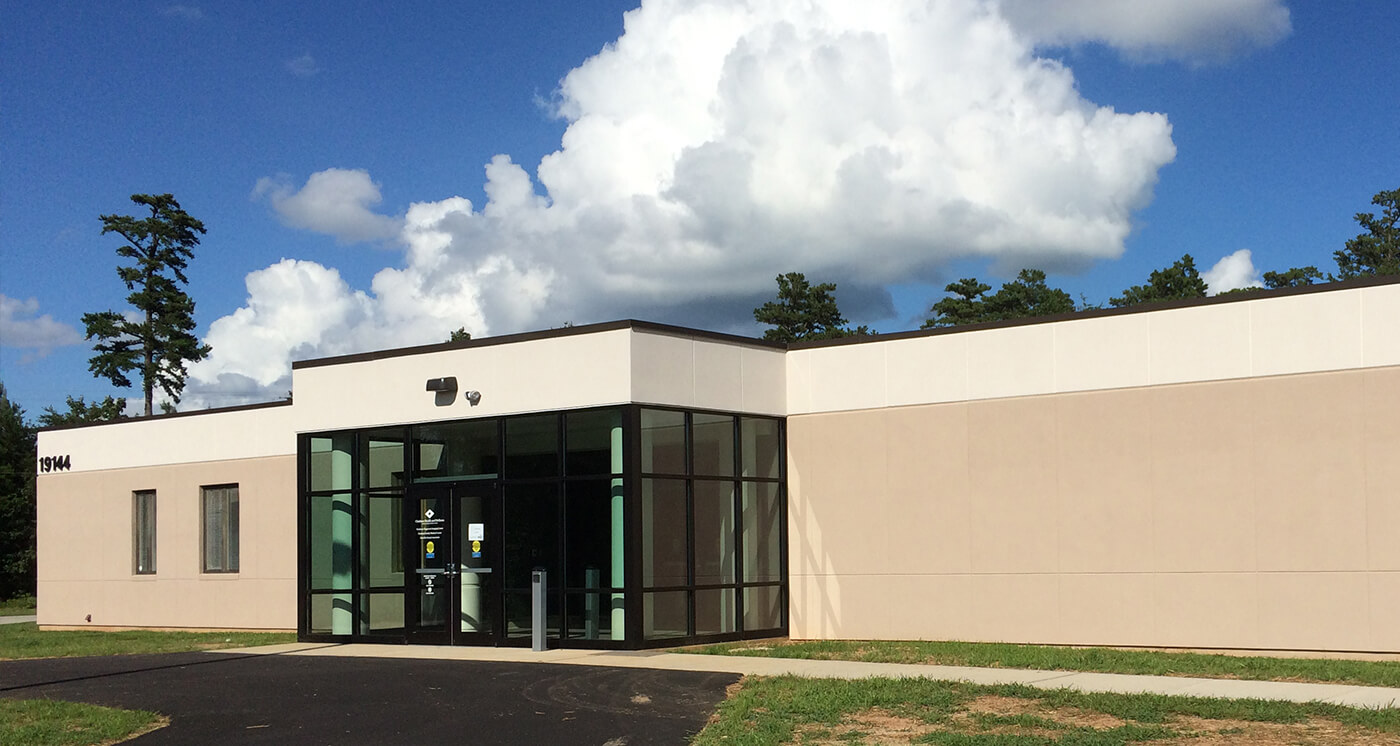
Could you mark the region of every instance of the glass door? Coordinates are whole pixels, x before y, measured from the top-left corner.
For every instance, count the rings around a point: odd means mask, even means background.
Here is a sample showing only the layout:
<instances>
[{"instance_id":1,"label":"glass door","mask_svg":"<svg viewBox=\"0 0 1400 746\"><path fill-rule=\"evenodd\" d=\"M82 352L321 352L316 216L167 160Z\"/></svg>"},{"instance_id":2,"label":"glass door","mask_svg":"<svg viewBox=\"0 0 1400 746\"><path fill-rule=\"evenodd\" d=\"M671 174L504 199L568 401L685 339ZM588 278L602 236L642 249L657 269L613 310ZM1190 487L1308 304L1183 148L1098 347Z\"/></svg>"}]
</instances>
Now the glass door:
<instances>
[{"instance_id":1,"label":"glass door","mask_svg":"<svg viewBox=\"0 0 1400 746\"><path fill-rule=\"evenodd\" d=\"M494 482L417 485L409 489L405 505L405 567L406 595L405 622L407 642L421 644L452 644L495 645L500 624L499 556L498 491Z\"/></svg>"}]
</instances>

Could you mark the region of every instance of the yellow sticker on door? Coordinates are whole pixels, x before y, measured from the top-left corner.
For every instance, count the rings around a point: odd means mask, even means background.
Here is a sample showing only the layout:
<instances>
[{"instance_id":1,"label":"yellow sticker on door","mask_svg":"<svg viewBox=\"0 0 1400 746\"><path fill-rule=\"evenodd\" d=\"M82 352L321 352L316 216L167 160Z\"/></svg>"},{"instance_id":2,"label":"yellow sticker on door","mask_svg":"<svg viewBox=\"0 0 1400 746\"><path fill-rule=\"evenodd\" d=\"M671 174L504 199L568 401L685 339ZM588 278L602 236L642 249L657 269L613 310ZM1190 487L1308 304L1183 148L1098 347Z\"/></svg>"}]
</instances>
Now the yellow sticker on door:
<instances>
[{"instance_id":1,"label":"yellow sticker on door","mask_svg":"<svg viewBox=\"0 0 1400 746\"><path fill-rule=\"evenodd\" d=\"M425 556L430 559L435 558L435 544L432 540L425 542Z\"/></svg>"}]
</instances>

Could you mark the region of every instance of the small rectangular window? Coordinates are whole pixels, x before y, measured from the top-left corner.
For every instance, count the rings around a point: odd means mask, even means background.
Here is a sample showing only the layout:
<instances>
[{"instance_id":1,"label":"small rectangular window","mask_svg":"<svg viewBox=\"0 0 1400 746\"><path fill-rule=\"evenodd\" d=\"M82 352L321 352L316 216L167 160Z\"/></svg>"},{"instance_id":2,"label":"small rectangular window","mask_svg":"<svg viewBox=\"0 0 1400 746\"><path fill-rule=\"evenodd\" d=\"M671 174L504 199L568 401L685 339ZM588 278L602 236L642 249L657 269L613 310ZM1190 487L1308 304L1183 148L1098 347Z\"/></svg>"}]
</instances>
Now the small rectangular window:
<instances>
[{"instance_id":1,"label":"small rectangular window","mask_svg":"<svg viewBox=\"0 0 1400 746\"><path fill-rule=\"evenodd\" d=\"M238 484L201 487L201 493L203 573L226 573L239 572L239 504Z\"/></svg>"},{"instance_id":2,"label":"small rectangular window","mask_svg":"<svg viewBox=\"0 0 1400 746\"><path fill-rule=\"evenodd\" d=\"M156 490L133 491L132 534L133 558L133 573L140 575L156 573Z\"/></svg>"}]
</instances>

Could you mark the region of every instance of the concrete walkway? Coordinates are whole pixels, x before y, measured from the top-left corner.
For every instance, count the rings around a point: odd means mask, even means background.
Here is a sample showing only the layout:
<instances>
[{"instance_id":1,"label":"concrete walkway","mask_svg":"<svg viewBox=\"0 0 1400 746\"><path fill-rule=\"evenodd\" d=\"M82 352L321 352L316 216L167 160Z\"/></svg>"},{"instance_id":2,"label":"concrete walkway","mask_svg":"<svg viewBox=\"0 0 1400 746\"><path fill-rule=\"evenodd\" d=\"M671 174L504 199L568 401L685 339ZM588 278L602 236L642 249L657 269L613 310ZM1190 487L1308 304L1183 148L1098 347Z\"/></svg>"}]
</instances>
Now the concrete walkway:
<instances>
[{"instance_id":1,"label":"concrete walkway","mask_svg":"<svg viewBox=\"0 0 1400 746\"><path fill-rule=\"evenodd\" d=\"M816 678L924 678L987 684L1021 684L1043 689L1071 689L1085 692L1148 693L1184 696L1261 699L1300 702L1314 701L1364 708L1400 707L1400 689L1340 684L1325 684L1035 670L813 660L689 654L658 651L611 651L558 649L537 653L525 648L488 648L391 645L294 643L281 645L222 651L227 653L487 661L621 667L770 676L789 675Z\"/></svg>"},{"instance_id":2,"label":"concrete walkway","mask_svg":"<svg viewBox=\"0 0 1400 746\"><path fill-rule=\"evenodd\" d=\"M14 624L30 622L37 622L37 615L29 615L27 616L0 616L0 625L9 624Z\"/></svg>"}]
</instances>

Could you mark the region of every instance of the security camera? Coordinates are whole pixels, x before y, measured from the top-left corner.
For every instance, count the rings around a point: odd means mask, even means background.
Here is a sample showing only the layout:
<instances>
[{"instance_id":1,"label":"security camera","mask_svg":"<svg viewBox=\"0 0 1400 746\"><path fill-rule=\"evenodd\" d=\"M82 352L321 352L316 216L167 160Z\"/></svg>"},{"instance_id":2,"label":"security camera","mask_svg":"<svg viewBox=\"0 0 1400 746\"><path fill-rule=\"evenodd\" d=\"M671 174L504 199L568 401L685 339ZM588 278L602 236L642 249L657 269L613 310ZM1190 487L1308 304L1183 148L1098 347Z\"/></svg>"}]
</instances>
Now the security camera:
<instances>
[{"instance_id":1,"label":"security camera","mask_svg":"<svg viewBox=\"0 0 1400 746\"><path fill-rule=\"evenodd\" d=\"M465 392L464 396L471 406L474 406L478 405L481 399L481 395L479 391L473 390Z\"/></svg>"}]
</instances>

